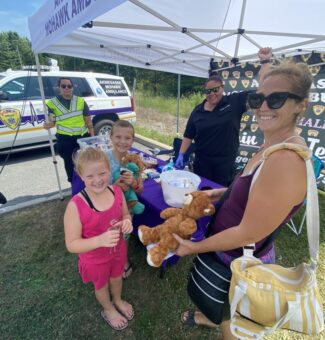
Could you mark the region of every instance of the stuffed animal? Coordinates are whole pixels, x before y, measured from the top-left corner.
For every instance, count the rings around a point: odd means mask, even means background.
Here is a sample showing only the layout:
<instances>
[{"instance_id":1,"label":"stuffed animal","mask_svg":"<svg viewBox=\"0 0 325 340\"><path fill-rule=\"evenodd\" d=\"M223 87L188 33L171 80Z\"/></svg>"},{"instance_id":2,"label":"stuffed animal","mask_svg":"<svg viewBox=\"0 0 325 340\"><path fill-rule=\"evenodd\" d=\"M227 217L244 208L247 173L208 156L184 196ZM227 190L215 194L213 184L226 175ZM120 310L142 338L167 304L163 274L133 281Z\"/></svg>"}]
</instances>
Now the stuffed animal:
<instances>
[{"instance_id":1,"label":"stuffed animal","mask_svg":"<svg viewBox=\"0 0 325 340\"><path fill-rule=\"evenodd\" d=\"M141 225L138 230L139 238L144 245L155 243L157 244L149 250L148 249L147 260L148 264L155 267L159 267L162 263L167 254L171 251L175 251L178 247L178 243L172 234L177 234L184 239L190 239L191 235L197 230L196 220L204 216L214 215L215 209L206 193L202 192L193 192L185 196L184 204L182 208L167 208L161 212L160 217L165 220L163 223L155 227L149 227Z\"/></svg>"},{"instance_id":2,"label":"stuffed animal","mask_svg":"<svg viewBox=\"0 0 325 340\"><path fill-rule=\"evenodd\" d=\"M142 161L140 156L136 154L129 154L122 158L121 166L123 167L119 170L113 173L113 180L116 184L122 188L129 209L131 213L136 214L141 214L144 210L145 206L138 201L137 192L141 192L143 188L143 184L141 174L145 167ZM130 186L125 183L122 178L120 178L121 173L124 167L124 171L131 171L136 181L136 186Z\"/></svg>"}]
</instances>

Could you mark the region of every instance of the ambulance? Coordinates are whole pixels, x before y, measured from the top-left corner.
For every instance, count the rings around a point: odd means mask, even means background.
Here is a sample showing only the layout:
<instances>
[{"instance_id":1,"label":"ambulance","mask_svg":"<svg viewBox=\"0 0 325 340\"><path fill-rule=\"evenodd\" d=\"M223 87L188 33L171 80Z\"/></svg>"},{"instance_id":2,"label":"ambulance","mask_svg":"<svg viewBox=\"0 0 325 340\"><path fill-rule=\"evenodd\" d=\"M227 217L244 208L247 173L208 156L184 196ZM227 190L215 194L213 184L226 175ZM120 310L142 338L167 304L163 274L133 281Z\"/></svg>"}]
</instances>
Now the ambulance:
<instances>
[{"instance_id":1,"label":"ambulance","mask_svg":"<svg viewBox=\"0 0 325 340\"><path fill-rule=\"evenodd\" d=\"M14 152L42 147L49 144L49 136L47 131L42 128L45 119L37 73L29 70L17 71L9 70L0 74L0 154L7 154L10 150ZM42 79L46 100L59 94L58 81L60 77L67 77L72 80L74 87L74 94L83 97L89 106L96 135L108 135L113 123L119 119L128 120L133 124L136 120L136 116L133 97L123 77L100 73L61 71L42 71ZM51 131L55 137L55 127Z\"/></svg>"}]
</instances>

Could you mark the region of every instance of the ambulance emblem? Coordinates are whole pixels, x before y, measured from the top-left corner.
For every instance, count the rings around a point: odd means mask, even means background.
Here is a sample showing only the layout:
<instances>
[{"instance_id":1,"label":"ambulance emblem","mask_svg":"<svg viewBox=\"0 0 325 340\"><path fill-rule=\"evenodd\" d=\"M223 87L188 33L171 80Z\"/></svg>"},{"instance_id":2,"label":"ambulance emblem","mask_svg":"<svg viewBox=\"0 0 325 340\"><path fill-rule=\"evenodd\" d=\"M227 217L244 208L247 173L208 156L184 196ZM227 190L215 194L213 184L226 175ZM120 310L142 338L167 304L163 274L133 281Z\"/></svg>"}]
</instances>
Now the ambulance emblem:
<instances>
[{"instance_id":1,"label":"ambulance emblem","mask_svg":"<svg viewBox=\"0 0 325 340\"><path fill-rule=\"evenodd\" d=\"M253 132L257 131L258 127L258 124L254 123L252 123L251 126L251 131Z\"/></svg>"},{"instance_id":2,"label":"ambulance emblem","mask_svg":"<svg viewBox=\"0 0 325 340\"><path fill-rule=\"evenodd\" d=\"M20 110L12 108L8 108L0 110L0 118L3 123L4 124L9 128L13 130L15 130L19 124L21 119Z\"/></svg>"},{"instance_id":3,"label":"ambulance emblem","mask_svg":"<svg viewBox=\"0 0 325 340\"><path fill-rule=\"evenodd\" d=\"M229 83L232 88L235 88L237 85L237 80L230 80Z\"/></svg>"},{"instance_id":4,"label":"ambulance emblem","mask_svg":"<svg viewBox=\"0 0 325 340\"><path fill-rule=\"evenodd\" d=\"M250 82L248 79L244 79L242 80L241 81L243 86L246 88L249 86Z\"/></svg>"},{"instance_id":5,"label":"ambulance emblem","mask_svg":"<svg viewBox=\"0 0 325 340\"><path fill-rule=\"evenodd\" d=\"M246 127L247 124L245 123L240 123L240 131L243 131Z\"/></svg>"},{"instance_id":6,"label":"ambulance emblem","mask_svg":"<svg viewBox=\"0 0 325 340\"><path fill-rule=\"evenodd\" d=\"M308 136L317 137L319 133L319 131L311 129L312 130L308 130Z\"/></svg>"},{"instance_id":7,"label":"ambulance emblem","mask_svg":"<svg viewBox=\"0 0 325 340\"><path fill-rule=\"evenodd\" d=\"M322 114L325 109L325 106L323 105L314 105L313 107L313 111L317 116Z\"/></svg>"},{"instance_id":8,"label":"ambulance emblem","mask_svg":"<svg viewBox=\"0 0 325 340\"><path fill-rule=\"evenodd\" d=\"M314 76L315 76L319 73L320 69L320 66L310 66L309 69L310 73Z\"/></svg>"},{"instance_id":9,"label":"ambulance emblem","mask_svg":"<svg viewBox=\"0 0 325 340\"><path fill-rule=\"evenodd\" d=\"M223 72L222 70L222 75L223 79L227 79L229 75L229 71L224 70Z\"/></svg>"},{"instance_id":10,"label":"ambulance emblem","mask_svg":"<svg viewBox=\"0 0 325 340\"><path fill-rule=\"evenodd\" d=\"M308 60L311 56L311 54L303 54L305 55L301 55L301 59L305 62L309 61Z\"/></svg>"},{"instance_id":11,"label":"ambulance emblem","mask_svg":"<svg viewBox=\"0 0 325 340\"><path fill-rule=\"evenodd\" d=\"M245 73L246 77L251 78L253 77L253 71L246 71Z\"/></svg>"},{"instance_id":12,"label":"ambulance emblem","mask_svg":"<svg viewBox=\"0 0 325 340\"><path fill-rule=\"evenodd\" d=\"M239 79L240 77L240 72L239 71L235 71L234 70L233 75L236 79Z\"/></svg>"}]
</instances>

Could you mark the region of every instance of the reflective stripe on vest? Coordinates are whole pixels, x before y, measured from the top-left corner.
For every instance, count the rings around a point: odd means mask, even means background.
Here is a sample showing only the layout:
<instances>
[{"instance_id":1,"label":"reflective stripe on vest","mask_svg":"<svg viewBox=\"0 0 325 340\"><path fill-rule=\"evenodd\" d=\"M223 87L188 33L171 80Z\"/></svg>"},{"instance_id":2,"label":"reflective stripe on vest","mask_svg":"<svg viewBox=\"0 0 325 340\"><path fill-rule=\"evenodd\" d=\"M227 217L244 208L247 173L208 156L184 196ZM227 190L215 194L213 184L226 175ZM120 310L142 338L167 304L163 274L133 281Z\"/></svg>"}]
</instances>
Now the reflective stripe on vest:
<instances>
[{"instance_id":1,"label":"reflective stripe on vest","mask_svg":"<svg viewBox=\"0 0 325 340\"><path fill-rule=\"evenodd\" d=\"M75 134L78 135L82 135L88 131L87 127L86 126L82 128L68 128L60 125L60 126L57 127L57 132L59 133L65 132L67 132L62 134L65 134L67 133L73 135Z\"/></svg>"},{"instance_id":2,"label":"reflective stripe on vest","mask_svg":"<svg viewBox=\"0 0 325 340\"><path fill-rule=\"evenodd\" d=\"M61 103L57 97L54 98L47 101L48 106L54 113L56 117L57 132L60 134L69 135L82 135L89 131L85 125L84 116L83 118L84 101L81 97L73 96L70 102L70 108L68 109Z\"/></svg>"}]
</instances>

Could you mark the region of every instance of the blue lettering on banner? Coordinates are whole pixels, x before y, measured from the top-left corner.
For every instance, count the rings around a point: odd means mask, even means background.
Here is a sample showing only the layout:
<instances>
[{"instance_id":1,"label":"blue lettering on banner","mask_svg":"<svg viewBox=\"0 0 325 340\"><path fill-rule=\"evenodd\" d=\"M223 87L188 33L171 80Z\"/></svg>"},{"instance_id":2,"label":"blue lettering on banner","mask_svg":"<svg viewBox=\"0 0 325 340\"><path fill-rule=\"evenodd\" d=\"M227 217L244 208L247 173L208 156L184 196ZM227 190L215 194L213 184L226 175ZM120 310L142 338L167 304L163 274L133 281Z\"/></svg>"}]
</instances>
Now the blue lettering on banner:
<instances>
[{"instance_id":1,"label":"blue lettering on banner","mask_svg":"<svg viewBox=\"0 0 325 340\"><path fill-rule=\"evenodd\" d=\"M90 6L92 2L95 2L95 0L54 0L54 9L58 9L48 20L45 25L45 32L46 36L48 36L70 21L70 17L72 18L79 14L89 6Z\"/></svg>"},{"instance_id":2,"label":"blue lettering on banner","mask_svg":"<svg viewBox=\"0 0 325 340\"><path fill-rule=\"evenodd\" d=\"M72 0L72 17L79 14L82 11L91 4L91 0Z\"/></svg>"},{"instance_id":3,"label":"blue lettering on banner","mask_svg":"<svg viewBox=\"0 0 325 340\"><path fill-rule=\"evenodd\" d=\"M64 0L56 0L54 1L54 5L55 7L53 8L57 8L61 3L62 5L62 2L66 1Z\"/></svg>"},{"instance_id":4,"label":"blue lettering on banner","mask_svg":"<svg viewBox=\"0 0 325 340\"><path fill-rule=\"evenodd\" d=\"M68 3L67 3L63 6L56 12L54 14L45 25L46 36L50 35L51 34L69 21L70 19L68 11Z\"/></svg>"}]
</instances>

